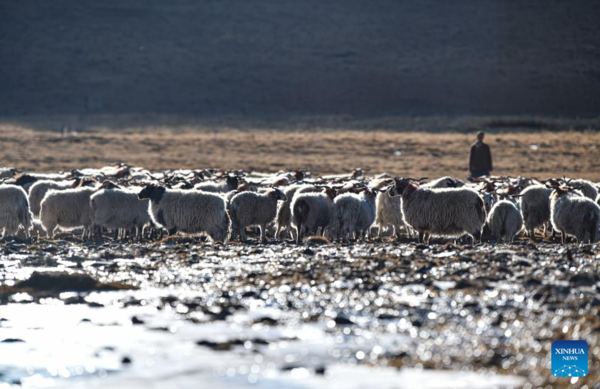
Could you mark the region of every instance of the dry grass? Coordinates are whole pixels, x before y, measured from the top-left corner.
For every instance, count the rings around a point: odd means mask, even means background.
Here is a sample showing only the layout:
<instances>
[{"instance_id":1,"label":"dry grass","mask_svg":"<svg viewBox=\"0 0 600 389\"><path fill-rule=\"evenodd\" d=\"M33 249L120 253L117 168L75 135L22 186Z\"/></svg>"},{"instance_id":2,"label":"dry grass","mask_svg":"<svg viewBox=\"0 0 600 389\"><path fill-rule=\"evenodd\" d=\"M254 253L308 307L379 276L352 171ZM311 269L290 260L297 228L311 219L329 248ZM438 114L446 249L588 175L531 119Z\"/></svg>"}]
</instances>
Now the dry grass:
<instances>
[{"instance_id":1,"label":"dry grass","mask_svg":"<svg viewBox=\"0 0 600 389\"><path fill-rule=\"evenodd\" d=\"M473 135L454 133L431 133L339 130L307 131L302 132L265 130L242 131L222 128L217 132L191 128L172 130L163 128L89 132L64 136L58 132L39 131L10 124L0 125L1 154L0 161L3 166L14 166L22 169L40 171L101 166L118 161L153 169L213 167L254 169L268 171L306 167L318 174L346 172L355 167L362 167L373 173L387 172L396 175L424 176L433 177L448 175L466 177L467 155ZM591 132L563 132L492 133L486 138L492 149L496 167L495 174L522 175L539 177L562 176L581 177L600 181L600 134Z\"/></svg>"}]
</instances>

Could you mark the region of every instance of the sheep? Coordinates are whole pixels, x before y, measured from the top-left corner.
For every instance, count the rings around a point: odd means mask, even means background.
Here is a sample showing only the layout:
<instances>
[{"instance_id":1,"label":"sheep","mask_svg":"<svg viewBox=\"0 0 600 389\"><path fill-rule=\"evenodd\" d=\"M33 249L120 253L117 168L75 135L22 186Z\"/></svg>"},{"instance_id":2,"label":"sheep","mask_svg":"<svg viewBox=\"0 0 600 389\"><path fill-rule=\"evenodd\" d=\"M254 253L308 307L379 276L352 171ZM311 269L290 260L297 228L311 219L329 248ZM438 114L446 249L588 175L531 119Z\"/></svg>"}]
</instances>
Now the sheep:
<instances>
[{"instance_id":1,"label":"sheep","mask_svg":"<svg viewBox=\"0 0 600 389\"><path fill-rule=\"evenodd\" d=\"M150 199L149 211L152 221L156 224L165 228L171 236L178 233L195 235L205 233L215 242L221 242L226 243L229 235L230 227L230 220L227 212L225 199L221 196L216 194L202 191L168 189L163 186L154 184L148 184L138 193L138 200Z\"/></svg>"},{"instance_id":2,"label":"sheep","mask_svg":"<svg viewBox=\"0 0 600 389\"><path fill-rule=\"evenodd\" d=\"M293 239L297 240L295 229L291 228L291 203L294 197L298 193L303 193L318 192L320 189L313 185L302 184L288 186L284 191L287 200L278 203L276 218L276 222L275 239L280 241L283 230L290 230Z\"/></svg>"},{"instance_id":3,"label":"sheep","mask_svg":"<svg viewBox=\"0 0 600 389\"><path fill-rule=\"evenodd\" d=\"M25 237L29 239L32 226L32 217L29 208L29 204L26 192L22 187L14 185L0 185L0 229L2 229L2 238L9 236L15 236L21 226L25 233Z\"/></svg>"},{"instance_id":4,"label":"sheep","mask_svg":"<svg viewBox=\"0 0 600 389\"><path fill-rule=\"evenodd\" d=\"M316 193L301 193L294 196L291 205L291 224L296 231L296 242L301 243L304 236L308 234L315 234L320 227L323 235L327 226L330 221L330 216L334 198L336 194L334 190L325 186L322 192Z\"/></svg>"},{"instance_id":5,"label":"sheep","mask_svg":"<svg viewBox=\"0 0 600 389\"><path fill-rule=\"evenodd\" d=\"M424 188L455 188L459 186L458 182L450 177L449 176L445 176L432 181L422 185L421 187Z\"/></svg>"},{"instance_id":6,"label":"sheep","mask_svg":"<svg viewBox=\"0 0 600 389\"><path fill-rule=\"evenodd\" d=\"M428 243L430 235L450 237L469 234L474 242L480 239L482 228L486 219L486 214L483 200L476 191L465 188L421 188L418 181L407 178L396 179L394 184L388 191L389 196L402 196L402 210L404 222L418 232L420 242Z\"/></svg>"},{"instance_id":7,"label":"sheep","mask_svg":"<svg viewBox=\"0 0 600 389\"><path fill-rule=\"evenodd\" d=\"M195 185L194 189L206 192L220 193L224 193L232 191L238 189L239 180L238 176L227 176L226 181L221 183L213 182L203 182Z\"/></svg>"},{"instance_id":8,"label":"sheep","mask_svg":"<svg viewBox=\"0 0 600 389\"><path fill-rule=\"evenodd\" d=\"M90 201L92 212L92 219L94 227L101 227L118 230L123 232L136 230L136 237L139 237L144 227L152 223L148 209L149 207L149 200L142 200L138 199L138 195L142 188L121 188L110 184L106 185L110 181L105 181L102 186L103 187L91 196Z\"/></svg>"},{"instance_id":9,"label":"sheep","mask_svg":"<svg viewBox=\"0 0 600 389\"><path fill-rule=\"evenodd\" d=\"M379 192L376 197L376 219L373 225L378 227L377 239L381 239L382 231L385 229L392 229L392 235L396 235L399 240L400 238L400 228L406 228L402 217L401 206L401 198L388 196L385 192ZM389 187L389 185L393 183L393 179L386 178L374 180L369 183L369 187L380 190Z\"/></svg>"},{"instance_id":10,"label":"sheep","mask_svg":"<svg viewBox=\"0 0 600 389\"><path fill-rule=\"evenodd\" d=\"M12 178L6 181L7 184L12 184L20 186L27 192L28 192L31 186L36 182L42 180L62 181L71 178L71 173L60 173L56 174L50 173L45 174L43 173L26 173Z\"/></svg>"},{"instance_id":11,"label":"sheep","mask_svg":"<svg viewBox=\"0 0 600 389\"><path fill-rule=\"evenodd\" d=\"M34 183L30 188L29 193L29 197L30 209L34 217L38 217L40 212L40 204L42 200L46 194L50 189L58 190L62 190L72 188L73 184L73 181L62 181L42 180Z\"/></svg>"},{"instance_id":12,"label":"sheep","mask_svg":"<svg viewBox=\"0 0 600 389\"><path fill-rule=\"evenodd\" d=\"M543 235L546 235L546 223L548 223L550 219L550 195L552 190L541 184L538 184L529 186L522 191L519 203L520 207L525 229L531 239L535 239L534 229L544 225Z\"/></svg>"},{"instance_id":13,"label":"sheep","mask_svg":"<svg viewBox=\"0 0 600 389\"><path fill-rule=\"evenodd\" d=\"M4 167L0 168L0 179L9 178L13 177L17 174L17 170L13 167Z\"/></svg>"},{"instance_id":14,"label":"sheep","mask_svg":"<svg viewBox=\"0 0 600 389\"><path fill-rule=\"evenodd\" d=\"M261 231L260 238L261 242L266 242L266 231L267 225L273 221L277 212L278 201L285 201L289 198L280 190L275 188L271 188L264 193L248 192L243 192L239 193L232 198L230 208L233 230L239 232L241 242L246 241L245 227L259 225Z\"/></svg>"},{"instance_id":15,"label":"sheep","mask_svg":"<svg viewBox=\"0 0 600 389\"><path fill-rule=\"evenodd\" d=\"M551 216L552 225L555 230L561 233L561 241L564 245L566 241L566 235L570 235L575 237L579 243L588 242L592 243L597 240L600 223L600 207L593 201L579 193L574 192L575 187L565 186L558 186L551 184L546 185L552 185L553 190L550 198Z\"/></svg>"},{"instance_id":16,"label":"sheep","mask_svg":"<svg viewBox=\"0 0 600 389\"><path fill-rule=\"evenodd\" d=\"M502 200L497 202L496 202L490 211L487 219L487 223L490 229L491 233L495 238L498 243L500 243L502 239L507 243L511 243L516 235L520 232L523 227L523 218L517 206L509 200Z\"/></svg>"},{"instance_id":17,"label":"sheep","mask_svg":"<svg viewBox=\"0 0 600 389\"><path fill-rule=\"evenodd\" d=\"M337 239L342 238L344 242L348 242L348 235L354 235L355 239L360 239L364 242L366 238L366 233L375 221L376 216L375 195L375 190L364 187L359 189L357 193L345 193L336 197L331 212L331 220L330 235L332 239Z\"/></svg>"},{"instance_id":18,"label":"sheep","mask_svg":"<svg viewBox=\"0 0 600 389\"><path fill-rule=\"evenodd\" d=\"M81 186L92 186L96 184L96 180L94 180L81 177L74 180L61 181L45 180L41 180L34 183L29 190L29 202L31 211L34 217L38 217L40 212L40 204L45 195L50 189L59 190L63 190L71 188L75 188Z\"/></svg>"},{"instance_id":19,"label":"sheep","mask_svg":"<svg viewBox=\"0 0 600 389\"><path fill-rule=\"evenodd\" d=\"M594 202L598 196L598 190L592 182L586 180L580 179L575 180L567 180L568 186L578 187L585 197L589 198Z\"/></svg>"},{"instance_id":20,"label":"sheep","mask_svg":"<svg viewBox=\"0 0 600 389\"><path fill-rule=\"evenodd\" d=\"M95 189L91 187L80 187L75 189L57 190L52 189L48 191L41 203L40 214L40 220L48 237L53 238L56 227L67 230L71 230L79 227L83 227L82 240L91 235L92 229L92 212L90 204L90 197L94 194Z\"/></svg>"},{"instance_id":21,"label":"sheep","mask_svg":"<svg viewBox=\"0 0 600 389\"><path fill-rule=\"evenodd\" d=\"M401 211L402 201L400 197L391 197L385 193L378 193L376 199L376 219L374 223L378 228L378 238L381 238L382 230L391 228L392 235L395 235L399 240L401 236L400 228L406 228Z\"/></svg>"}]
</instances>

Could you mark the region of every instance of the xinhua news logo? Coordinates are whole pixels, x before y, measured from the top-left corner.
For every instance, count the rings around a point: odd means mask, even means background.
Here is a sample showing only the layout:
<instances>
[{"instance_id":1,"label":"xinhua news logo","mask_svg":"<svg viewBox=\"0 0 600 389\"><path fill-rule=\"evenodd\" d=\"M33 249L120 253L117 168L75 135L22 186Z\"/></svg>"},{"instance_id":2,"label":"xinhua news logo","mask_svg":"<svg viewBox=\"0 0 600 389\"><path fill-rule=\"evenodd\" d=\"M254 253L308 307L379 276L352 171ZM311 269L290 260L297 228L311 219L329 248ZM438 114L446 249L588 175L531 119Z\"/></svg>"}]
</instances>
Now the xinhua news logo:
<instances>
[{"instance_id":1,"label":"xinhua news logo","mask_svg":"<svg viewBox=\"0 0 600 389\"><path fill-rule=\"evenodd\" d=\"M585 377L588 373L588 347L587 342L579 340L560 340L552 343L551 365L552 373L556 377Z\"/></svg>"}]
</instances>

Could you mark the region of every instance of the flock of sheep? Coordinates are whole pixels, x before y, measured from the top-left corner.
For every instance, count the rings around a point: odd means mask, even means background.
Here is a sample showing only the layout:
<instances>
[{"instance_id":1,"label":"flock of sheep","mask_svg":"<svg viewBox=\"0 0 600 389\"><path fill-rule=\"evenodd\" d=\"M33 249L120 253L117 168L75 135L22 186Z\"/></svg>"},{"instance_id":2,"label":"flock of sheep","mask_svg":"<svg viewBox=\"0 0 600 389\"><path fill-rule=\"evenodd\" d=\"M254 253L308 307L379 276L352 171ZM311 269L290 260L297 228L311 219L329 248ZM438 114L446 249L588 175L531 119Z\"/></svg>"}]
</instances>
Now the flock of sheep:
<instances>
[{"instance_id":1,"label":"flock of sheep","mask_svg":"<svg viewBox=\"0 0 600 389\"><path fill-rule=\"evenodd\" d=\"M18 174L11 168L0 169L0 225L3 237L21 234L54 238L57 230L82 229L82 239L103 240L107 233L113 233L115 239L155 239L167 234L207 235L214 242L246 241L249 227L260 228L260 241L292 239L298 243L311 236L321 236L329 240L357 240L411 237L417 235L419 242L428 243L431 236L457 239L466 235L474 242L486 239L497 242L510 242L522 232L534 240L536 228L544 235L560 233L564 244L568 235L580 242L594 242L598 239L600 213L597 184L583 180L549 179L542 182L531 178L491 177L464 182L447 176L434 180L390 177L384 174L376 177L364 177L360 168L348 174L313 178L309 172L302 171L268 174L233 171L226 172L213 169L168 171L159 173L119 164L102 168L47 174L34 173Z\"/></svg>"}]
</instances>

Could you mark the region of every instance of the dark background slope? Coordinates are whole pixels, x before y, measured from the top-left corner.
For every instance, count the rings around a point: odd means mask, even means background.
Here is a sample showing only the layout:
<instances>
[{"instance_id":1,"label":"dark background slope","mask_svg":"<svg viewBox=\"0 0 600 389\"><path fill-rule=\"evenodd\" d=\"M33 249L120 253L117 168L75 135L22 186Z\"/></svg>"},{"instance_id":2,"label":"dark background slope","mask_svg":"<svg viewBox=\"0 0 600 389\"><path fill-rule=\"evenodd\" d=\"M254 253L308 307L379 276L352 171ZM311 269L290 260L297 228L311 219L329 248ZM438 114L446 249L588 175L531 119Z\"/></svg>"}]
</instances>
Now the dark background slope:
<instances>
[{"instance_id":1,"label":"dark background slope","mask_svg":"<svg viewBox=\"0 0 600 389\"><path fill-rule=\"evenodd\" d=\"M600 104L600 1L368 1L352 0L336 1L280 0L264 1L226 0L204 1L105 0L99 1L65 0L42 1L24 0L1 0L0 5L0 115L5 117L47 114L78 114L88 112L107 114L159 113L213 116L234 114L255 115L344 115L367 116L400 115L510 115L597 116Z\"/></svg>"}]
</instances>

